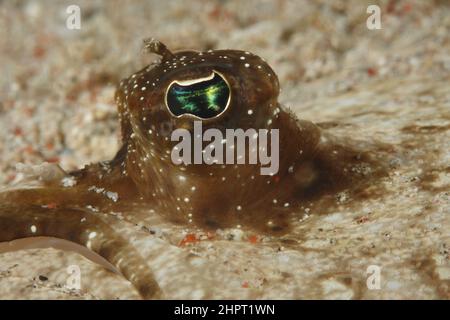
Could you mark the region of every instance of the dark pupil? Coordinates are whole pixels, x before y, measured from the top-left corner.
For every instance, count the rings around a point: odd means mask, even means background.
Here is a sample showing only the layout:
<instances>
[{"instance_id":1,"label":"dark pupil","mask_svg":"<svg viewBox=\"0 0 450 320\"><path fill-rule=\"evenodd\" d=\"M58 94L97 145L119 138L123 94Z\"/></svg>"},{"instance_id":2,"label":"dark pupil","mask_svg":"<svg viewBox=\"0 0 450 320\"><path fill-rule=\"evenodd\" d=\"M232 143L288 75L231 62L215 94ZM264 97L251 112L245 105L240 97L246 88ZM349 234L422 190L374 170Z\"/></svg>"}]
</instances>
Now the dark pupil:
<instances>
[{"instance_id":1,"label":"dark pupil","mask_svg":"<svg viewBox=\"0 0 450 320\"><path fill-rule=\"evenodd\" d=\"M183 114L192 114L200 118L206 119L214 117L223 112L227 105L230 93L229 87L222 77L219 74L215 73L213 79L185 86L175 83L171 85L167 93L167 103L170 110L174 115L179 116Z\"/></svg>"}]
</instances>

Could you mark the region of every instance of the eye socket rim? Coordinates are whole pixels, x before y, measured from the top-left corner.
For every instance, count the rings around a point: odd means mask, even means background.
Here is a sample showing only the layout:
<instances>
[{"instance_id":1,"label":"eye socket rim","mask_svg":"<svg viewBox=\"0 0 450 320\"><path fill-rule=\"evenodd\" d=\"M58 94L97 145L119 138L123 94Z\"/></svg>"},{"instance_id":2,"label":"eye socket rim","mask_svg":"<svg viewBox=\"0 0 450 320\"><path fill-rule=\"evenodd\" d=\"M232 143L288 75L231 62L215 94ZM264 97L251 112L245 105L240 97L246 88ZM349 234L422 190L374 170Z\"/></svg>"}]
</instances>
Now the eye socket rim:
<instances>
[{"instance_id":1,"label":"eye socket rim","mask_svg":"<svg viewBox=\"0 0 450 320\"><path fill-rule=\"evenodd\" d=\"M164 99L165 105L170 115L175 118L191 118L197 120L205 121L209 121L214 120L223 116L228 109L231 103L231 99L232 93L231 87L226 77L220 72L214 69L213 69L209 76L197 79L187 80L174 80L170 82L165 91L165 95ZM175 115L171 110L168 104L168 95L169 91L173 84L177 84L183 86L182 82L189 81L195 81L188 85L193 85L199 83L210 80L214 78L214 73L220 76L222 80L226 83L229 92L227 102L225 106L221 112L213 117L205 118L195 115L191 113L184 113L179 115ZM196 83L195 80L199 80Z\"/></svg>"}]
</instances>

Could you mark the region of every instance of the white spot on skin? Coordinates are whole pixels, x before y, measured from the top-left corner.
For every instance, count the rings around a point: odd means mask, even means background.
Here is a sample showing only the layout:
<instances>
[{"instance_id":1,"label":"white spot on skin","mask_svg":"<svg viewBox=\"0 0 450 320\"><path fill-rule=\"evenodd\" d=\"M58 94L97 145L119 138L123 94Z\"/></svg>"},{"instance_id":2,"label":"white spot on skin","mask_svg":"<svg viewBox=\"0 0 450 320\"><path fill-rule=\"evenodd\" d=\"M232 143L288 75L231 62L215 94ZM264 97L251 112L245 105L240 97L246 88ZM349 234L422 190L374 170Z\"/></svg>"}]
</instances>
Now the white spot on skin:
<instances>
[{"instance_id":1,"label":"white spot on skin","mask_svg":"<svg viewBox=\"0 0 450 320\"><path fill-rule=\"evenodd\" d=\"M118 193L116 192L107 191L106 194L106 196L114 202L117 202L119 198Z\"/></svg>"},{"instance_id":2,"label":"white spot on skin","mask_svg":"<svg viewBox=\"0 0 450 320\"><path fill-rule=\"evenodd\" d=\"M88 236L89 239L92 239L96 237L97 235L97 233L95 232L91 232Z\"/></svg>"},{"instance_id":3,"label":"white spot on skin","mask_svg":"<svg viewBox=\"0 0 450 320\"><path fill-rule=\"evenodd\" d=\"M69 177L64 177L61 181L62 186L65 187L71 187L75 186L77 182L75 178L72 176L67 176Z\"/></svg>"}]
</instances>

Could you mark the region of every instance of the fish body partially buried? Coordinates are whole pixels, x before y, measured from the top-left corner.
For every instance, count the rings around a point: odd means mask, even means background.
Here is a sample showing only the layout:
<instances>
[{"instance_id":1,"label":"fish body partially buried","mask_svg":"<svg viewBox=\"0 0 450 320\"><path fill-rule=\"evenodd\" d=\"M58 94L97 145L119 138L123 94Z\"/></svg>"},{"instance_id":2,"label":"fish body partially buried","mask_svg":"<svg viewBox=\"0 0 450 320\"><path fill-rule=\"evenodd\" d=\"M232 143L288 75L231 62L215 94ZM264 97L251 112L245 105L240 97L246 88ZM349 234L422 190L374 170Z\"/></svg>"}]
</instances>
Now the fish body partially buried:
<instances>
[{"instance_id":1,"label":"fish body partially buried","mask_svg":"<svg viewBox=\"0 0 450 320\"><path fill-rule=\"evenodd\" d=\"M0 194L0 241L39 236L55 237L78 243L99 254L107 260L132 282L144 298L159 298L162 293L147 264L130 242L117 233L104 219L105 214L118 211L128 220L138 223L141 216L135 214L137 208L147 208L146 214L160 214L169 221L207 229L215 229L239 226L259 232L277 235L289 232L291 222L303 204L316 202L344 190L360 190L383 172L383 166L370 151L362 151L352 146L350 142L340 143L312 122L300 120L278 103L279 83L276 74L264 60L249 52L235 50L183 51L172 53L161 42L150 40L145 42L147 50L160 55L162 59L146 67L120 82L115 97L118 108L123 144L114 159L65 174L63 178L50 181L39 187L9 190ZM192 132L199 121L203 131L214 129L225 137L228 129L259 132L277 130L277 170L272 174L261 174L261 164L249 163L175 163L171 154L179 142L172 140L172 132L181 129ZM276 148L259 144L257 148ZM204 140L201 146L203 151L207 144Z\"/></svg>"}]
</instances>

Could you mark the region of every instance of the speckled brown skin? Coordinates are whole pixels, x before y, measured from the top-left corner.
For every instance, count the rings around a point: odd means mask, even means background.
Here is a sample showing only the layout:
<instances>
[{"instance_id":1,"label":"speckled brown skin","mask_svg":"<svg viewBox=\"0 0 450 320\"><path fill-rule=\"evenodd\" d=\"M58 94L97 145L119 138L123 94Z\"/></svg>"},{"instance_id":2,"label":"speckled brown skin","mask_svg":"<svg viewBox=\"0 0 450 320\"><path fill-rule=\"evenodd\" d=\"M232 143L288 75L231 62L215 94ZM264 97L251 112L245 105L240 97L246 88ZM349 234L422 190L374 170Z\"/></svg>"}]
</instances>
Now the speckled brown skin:
<instances>
[{"instance_id":1,"label":"speckled brown skin","mask_svg":"<svg viewBox=\"0 0 450 320\"><path fill-rule=\"evenodd\" d=\"M141 70L121 82L116 94L122 133L123 145L114 159L108 162L87 166L83 169L68 174L77 183L70 187L61 186L61 181L54 181L41 188L8 191L0 194L0 241L37 236L49 236L69 240L83 245L104 257L135 285L144 298L159 298L161 292L148 266L133 247L106 223L104 217L113 212L121 212L128 221L138 222L141 217L135 216L131 207L151 208L171 221L209 229L240 226L264 233L281 234L289 231L290 222L303 203L311 204L345 189L358 190L378 176L382 167L370 152L362 152L355 149L350 142L338 143L313 123L297 119L278 103L279 84L276 74L261 58L248 52L233 50L212 50L205 52L186 51L171 53L158 41L149 41L146 46L148 50L162 56L161 60ZM166 89L172 81L202 78L210 74L213 70L220 72L229 82L231 94L230 106L221 117L203 121L203 129L216 128L223 132L227 129L279 129L279 171L275 176L260 175L260 165L174 165L170 157L170 151L179 142L171 142L170 135L173 129L180 128L193 129L194 118L188 115L176 118L169 113L164 101Z\"/></svg>"}]
</instances>

